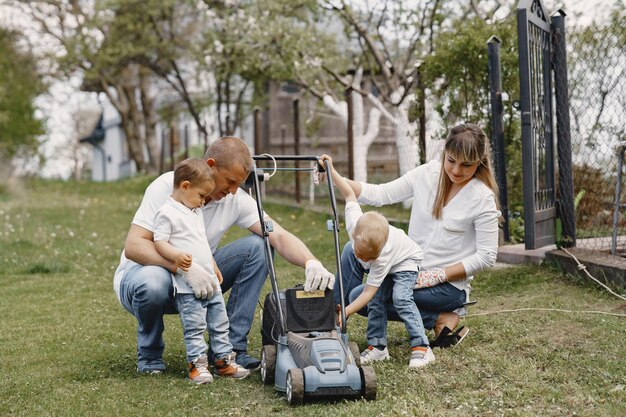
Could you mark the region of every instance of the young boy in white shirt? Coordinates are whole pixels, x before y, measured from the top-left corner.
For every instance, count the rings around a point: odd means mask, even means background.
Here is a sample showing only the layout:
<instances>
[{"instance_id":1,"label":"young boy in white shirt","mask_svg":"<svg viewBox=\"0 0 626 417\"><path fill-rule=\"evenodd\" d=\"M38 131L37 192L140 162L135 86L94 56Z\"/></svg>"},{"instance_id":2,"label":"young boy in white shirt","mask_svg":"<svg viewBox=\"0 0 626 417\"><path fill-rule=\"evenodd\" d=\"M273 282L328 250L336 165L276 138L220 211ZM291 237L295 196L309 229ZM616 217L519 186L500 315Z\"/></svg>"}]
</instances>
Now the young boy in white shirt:
<instances>
[{"instance_id":1,"label":"young boy in white shirt","mask_svg":"<svg viewBox=\"0 0 626 417\"><path fill-rule=\"evenodd\" d=\"M390 226L385 217L376 212L363 213L357 201L356 195L349 184L335 169L329 156L324 154L320 159L322 163L328 159L334 184L345 198L345 216L346 228L350 237L355 256L369 272L364 291L353 302L346 307L346 318L368 306L368 325L367 329L368 347L361 355L361 364L389 359L386 334L387 320L387 300L392 297L394 306L408 331L411 348L411 358L408 367L415 368L422 367L435 360L427 338L421 317L413 298L413 289L423 256L421 248L400 229Z\"/></svg>"},{"instance_id":2,"label":"young boy in white shirt","mask_svg":"<svg viewBox=\"0 0 626 417\"><path fill-rule=\"evenodd\" d=\"M175 295L174 301L181 318L187 354L189 380L197 384L204 384L212 382L213 378L208 369L207 344L204 338L204 334L208 326L210 340L215 360L214 365L218 375L232 377L238 379L245 378L251 372L235 362L235 355L228 336L229 323L222 293L220 288L221 276L213 258L206 236L204 222L201 210L206 198L214 189L215 183L211 170L204 160L196 158L189 158L176 165L174 173L174 191L157 213L155 220L154 240L157 251L165 258L175 263L178 270L178 274L172 274ZM185 280L185 274L191 267L201 267L207 270L211 276L213 282L196 293Z\"/></svg>"}]
</instances>

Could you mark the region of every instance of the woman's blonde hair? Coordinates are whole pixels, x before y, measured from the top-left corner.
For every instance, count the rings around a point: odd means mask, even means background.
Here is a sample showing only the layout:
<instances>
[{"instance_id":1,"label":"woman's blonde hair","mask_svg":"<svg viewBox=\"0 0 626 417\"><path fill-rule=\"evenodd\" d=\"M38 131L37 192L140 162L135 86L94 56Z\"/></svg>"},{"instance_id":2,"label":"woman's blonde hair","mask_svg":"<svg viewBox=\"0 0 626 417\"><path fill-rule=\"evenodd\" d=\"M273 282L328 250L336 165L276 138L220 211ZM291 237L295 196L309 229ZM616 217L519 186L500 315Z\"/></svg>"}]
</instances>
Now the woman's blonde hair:
<instances>
[{"instance_id":1,"label":"woman's blonde hair","mask_svg":"<svg viewBox=\"0 0 626 417\"><path fill-rule=\"evenodd\" d=\"M448 154L457 161L474 163L479 162L478 167L473 177L478 179L491 189L495 196L496 205L498 206L498 187L493 172L491 164L491 153L488 138L481 128L474 124L466 123L451 128L447 137L442 154L440 176L439 176L437 193L433 204L432 213L433 217L437 219L441 218L444 205L452 183L445 171L444 166L446 154Z\"/></svg>"}]
</instances>

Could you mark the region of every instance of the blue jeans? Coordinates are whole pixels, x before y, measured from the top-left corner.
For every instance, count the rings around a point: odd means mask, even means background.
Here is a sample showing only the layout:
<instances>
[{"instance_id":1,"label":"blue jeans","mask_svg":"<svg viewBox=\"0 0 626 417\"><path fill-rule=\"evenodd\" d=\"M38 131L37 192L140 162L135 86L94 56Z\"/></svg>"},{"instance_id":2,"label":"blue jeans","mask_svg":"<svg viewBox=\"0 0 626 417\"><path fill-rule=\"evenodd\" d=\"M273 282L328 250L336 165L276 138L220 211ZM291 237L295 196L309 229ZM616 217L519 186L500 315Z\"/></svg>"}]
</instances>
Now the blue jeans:
<instances>
[{"instance_id":1,"label":"blue jeans","mask_svg":"<svg viewBox=\"0 0 626 417\"><path fill-rule=\"evenodd\" d=\"M208 299L197 299L194 294L176 294L174 301L180 315L187 355L187 361L190 362L207 353L208 347L204 337L204 332L208 330L212 350L216 358L222 357L228 354L232 351L232 346L228 339L228 330L229 324L224 302L223 295L219 293Z\"/></svg>"},{"instance_id":2,"label":"blue jeans","mask_svg":"<svg viewBox=\"0 0 626 417\"><path fill-rule=\"evenodd\" d=\"M251 327L257 302L267 275L267 269L264 251L264 243L262 238L256 235L250 235L235 241L217 250L213 255L225 281L221 284L222 292L231 291L226 310L230 325L229 330L230 342L235 350L247 350L247 336ZM120 297L122 306L137 318L138 325L138 357L150 360L162 358L164 347L162 335L164 329L163 314L177 314L173 296L173 287L170 272L159 266L145 266L130 262L120 285Z\"/></svg>"},{"instance_id":3,"label":"blue jeans","mask_svg":"<svg viewBox=\"0 0 626 417\"><path fill-rule=\"evenodd\" d=\"M458 308L463 307L466 300L466 292L458 289L449 283L444 283L433 287L413 290L413 299L420 313L425 329L433 329L440 313L453 311ZM351 243L349 241L344 247L341 257L342 279L344 290L344 299L346 304L354 301L363 290L364 286L362 283L364 275L367 271L358 261L353 252ZM392 303L388 301L387 305L388 309L387 314L388 320L400 321L400 318ZM339 286L336 283L334 296L336 304L340 303ZM358 311L360 315L367 316L367 310L365 309Z\"/></svg>"},{"instance_id":4,"label":"blue jeans","mask_svg":"<svg viewBox=\"0 0 626 417\"><path fill-rule=\"evenodd\" d=\"M408 333L411 347L429 345L420 313L413 299L413 289L417 276L417 271L401 271L387 275L371 301L367 304L368 314L367 337L369 345L378 346L387 346L387 315L389 300L391 299L398 315L404 323Z\"/></svg>"}]
</instances>

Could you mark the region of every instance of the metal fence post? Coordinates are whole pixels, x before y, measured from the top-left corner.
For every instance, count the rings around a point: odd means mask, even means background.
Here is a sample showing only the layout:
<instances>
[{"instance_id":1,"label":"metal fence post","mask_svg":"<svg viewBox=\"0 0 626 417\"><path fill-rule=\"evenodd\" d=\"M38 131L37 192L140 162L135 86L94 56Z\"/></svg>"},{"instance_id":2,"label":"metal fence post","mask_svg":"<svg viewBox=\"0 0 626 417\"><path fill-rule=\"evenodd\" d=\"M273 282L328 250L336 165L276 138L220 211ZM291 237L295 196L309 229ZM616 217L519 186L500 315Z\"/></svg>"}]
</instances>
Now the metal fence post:
<instances>
[{"instance_id":1,"label":"metal fence post","mask_svg":"<svg viewBox=\"0 0 626 417\"><path fill-rule=\"evenodd\" d=\"M263 153L261 142L261 123L260 110L256 107L253 112L254 138L254 151L256 155Z\"/></svg>"},{"instance_id":2,"label":"metal fence post","mask_svg":"<svg viewBox=\"0 0 626 417\"><path fill-rule=\"evenodd\" d=\"M491 142L494 158L495 174L498 185L500 207L502 212L503 220L503 236L505 241L510 241L507 188L505 158L505 150L503 120L502 88L501 75L500 52L501 40L495 36L491 36L487 43L488 47L489 80L491 111Z\"/></svg>"},{"instance_id":3,"label":"metal fence post","mask_svg":"<svg viewBox=\"0 0 626 417\"><path fill-rule=\"evenodd\" d=\"M559 174L559 183L558 187L560 203L558 207L562 226L562 246L567 247L574 247L576 243L576 222L574 202L574 193L571 138L570 131L570 110L568 90L568 82L564 20L566 15L563 11L559 10L557 15L551 17L551 29L553 53L553 67L555 84L557 138L557 147Z\"/></svg>"},{"instance_id":4,"label":"metal fence post","mask_svg":"<svg viewBox=\"0 0 626 417\"><path fill-rule=\"evenodd\" d=\"M299 99L293 100L294 134L294 155L300 155L300 132L299 109ZM299 163L296 159L295 164L295 192L296 202L299 203L301 202L300 191L300 181L298 167L299 169Z\"/></svg>"}]
</instances>

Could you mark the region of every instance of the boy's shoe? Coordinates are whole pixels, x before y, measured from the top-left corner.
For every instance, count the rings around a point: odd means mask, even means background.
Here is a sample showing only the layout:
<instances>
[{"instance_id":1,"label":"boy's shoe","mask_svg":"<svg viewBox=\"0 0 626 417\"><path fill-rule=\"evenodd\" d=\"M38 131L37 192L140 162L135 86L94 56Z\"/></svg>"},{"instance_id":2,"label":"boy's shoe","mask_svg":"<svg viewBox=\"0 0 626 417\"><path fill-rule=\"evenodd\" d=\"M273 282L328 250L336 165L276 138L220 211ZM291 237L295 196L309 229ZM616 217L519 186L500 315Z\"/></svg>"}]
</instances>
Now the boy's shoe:
<instances>
[{"instance_id":1,"label":"boy's shoe","mask_svg":"<svg viewBox=\"0 0 626 417\"><path fill-rule=\"evenodd\" d=\"M237 379L243 379L250 375L250 371L242 366L236 362L236 352L232 352L216 360L215 360L214 364L217 374L221 376L234 378Z\"/></svg>"},{"instance_id":2,"label":"boy's shoe","mask_svg":"<svg viewBox=\"0 0 626 417\"><path fill-rule=\"evenodd\" d=\"M137 372L145 374L160 374L165 372L166 367L164 362L162 358L150 359L145 358L139 354L137 365Z\"/></svg>"},{"instance_id":3,"label":"boy's shoe","mask_svg":"<svg viewBox=\"0 0 626 417\"><path fill-rule=\"evenodd\" d=\"M368 364L377 361L382 361L390 359L390 356L387 347L382 350L370 345L368 348L363 351L360 355L360 360L362 365Z\"/></svg>"},{"instance_id":4,"label":"boy's shoe","mask_svg":"<svg viewBox=\"0 0 626 417\"><path fill-rule=\"evenodd\" d=\"M210 372L208 368L208 359L206 355L202 355L191 362L188 362L188 376L190 380L196 384L207 384L213 382L213 377Z\"/></svg>"},{"instance_id":5,"label":"boy's shoe","mask_svg":"<svg viewBox=\"0 0 626 417\"><path fill-rule=\"evenodd\" d=\"M251 356L245 351L241 351L235 350L236 356L236 363L249 370L255 370L259 368L261 364L260 360Z\"/></svg>"},{"instance_id":6,"label":"boy's shoe","mask_svg":"<svg viewBox=\"0 0 626 417\"><path fill-rule=\"evenodd\" d=\"M409 368L417 368L425 366L431 362L435 361L435 357L430 347L425 347L420 346L412 348L411 358L409 364Z\"/></svg>"}]
</instances>

